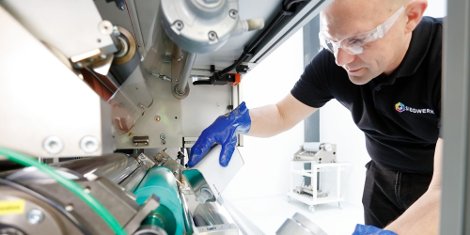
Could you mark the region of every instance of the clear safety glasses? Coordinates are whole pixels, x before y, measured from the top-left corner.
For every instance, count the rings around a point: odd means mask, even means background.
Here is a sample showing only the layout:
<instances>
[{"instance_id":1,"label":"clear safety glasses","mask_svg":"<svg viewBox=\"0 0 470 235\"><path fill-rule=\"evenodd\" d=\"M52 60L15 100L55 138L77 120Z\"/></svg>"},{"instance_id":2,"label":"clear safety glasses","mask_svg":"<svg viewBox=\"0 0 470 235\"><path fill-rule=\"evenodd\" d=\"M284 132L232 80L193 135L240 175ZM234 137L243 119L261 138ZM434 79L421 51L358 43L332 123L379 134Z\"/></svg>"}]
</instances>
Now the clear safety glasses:
<instances>
[{"instance_id":1,"label":"clear safety glasses","mask_svg":"<svg viewBox=\"0 0 470 235\"><path fill-rule=\"evenodd\" d=\"M404 12L405 8L402 6L391 16L383 23L379 25L374 29L370 31L351 37L338 41L334 41L327 37L325 31L321 29L319 34L320 42L322 47L328 50L335 55L336 55L340 47L342 48L352 55L357 55L363 53L364 48L363 48L365 44L379 39L383 38L385 35L395 23L401 14Z\"/></svg>"}]
</instances>

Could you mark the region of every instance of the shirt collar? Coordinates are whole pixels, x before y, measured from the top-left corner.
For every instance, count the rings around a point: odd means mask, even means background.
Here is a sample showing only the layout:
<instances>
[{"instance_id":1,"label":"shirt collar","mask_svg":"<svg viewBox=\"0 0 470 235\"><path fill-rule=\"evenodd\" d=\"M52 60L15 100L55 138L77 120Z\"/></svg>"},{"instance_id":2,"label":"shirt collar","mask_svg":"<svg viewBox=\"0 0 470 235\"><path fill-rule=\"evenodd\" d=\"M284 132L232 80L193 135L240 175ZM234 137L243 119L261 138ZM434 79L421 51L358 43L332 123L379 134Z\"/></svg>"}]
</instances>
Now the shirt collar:
<instances>
[{"instance_id":1,"label":"shirt collar","mask_svg":"<svg viewBox=\"0 0 470 235\"><path fill-rule=\"evenodd\" d=\"M377 89L384 85L393 85L397 78L411 76L416 73L426 56L430 47L431 41L428 37L430 37L431 33L432 27L426 27L424 21L426 21L425 16L413 32L409 47L406 53L404 58L398 67L389 75L382 74L377 77L371 81L373 87Z\"/></svg>"}]
</instances>

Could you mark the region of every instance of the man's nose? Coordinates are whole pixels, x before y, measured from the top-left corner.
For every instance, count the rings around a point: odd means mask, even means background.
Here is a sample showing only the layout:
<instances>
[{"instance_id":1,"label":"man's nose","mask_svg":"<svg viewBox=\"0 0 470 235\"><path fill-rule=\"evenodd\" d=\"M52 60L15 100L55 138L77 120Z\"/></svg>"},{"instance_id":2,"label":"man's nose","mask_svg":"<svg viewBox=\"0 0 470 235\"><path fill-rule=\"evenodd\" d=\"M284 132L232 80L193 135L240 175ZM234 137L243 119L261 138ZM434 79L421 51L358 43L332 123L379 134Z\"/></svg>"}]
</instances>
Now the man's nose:
<instances>
[{"instance_id":1,"label":"man's nose","mask_svg":"<svg viewBox=\"0 0 470 235\"><path fill-rule=\"evenodd\" d=\"M335 61L338 66L342 66L347 64L353 61L355 56L356 55L353 55L349 52L346 50L342 48L338 48L337 52L335 54Z\"/></svg>"}]
</instances>

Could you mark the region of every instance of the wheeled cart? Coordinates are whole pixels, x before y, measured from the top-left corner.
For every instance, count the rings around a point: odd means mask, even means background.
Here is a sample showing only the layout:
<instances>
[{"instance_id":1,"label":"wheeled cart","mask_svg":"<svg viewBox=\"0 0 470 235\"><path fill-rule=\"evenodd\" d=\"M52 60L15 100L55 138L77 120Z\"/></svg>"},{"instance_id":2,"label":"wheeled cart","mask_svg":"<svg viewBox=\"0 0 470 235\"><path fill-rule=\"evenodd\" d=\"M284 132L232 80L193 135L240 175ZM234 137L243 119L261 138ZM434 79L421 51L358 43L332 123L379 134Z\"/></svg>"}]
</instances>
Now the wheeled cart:
<instances>
[{"instance_id":1,"label":"wheeled cart","mask_svg":"<svg viewBox=\"0 0 470 235\"><path fill-rule=\"evenodd\" d=\"M315 205L329 203L337 202L340 208L343 200L341 189L341 174L347 164L345 163L319 163L315 161L292 161L291 180L291 188L288 194L290 200L294 199L306 204L309 205L309 209L313 211L315 210Z\"/></svg>"}]
</instances>

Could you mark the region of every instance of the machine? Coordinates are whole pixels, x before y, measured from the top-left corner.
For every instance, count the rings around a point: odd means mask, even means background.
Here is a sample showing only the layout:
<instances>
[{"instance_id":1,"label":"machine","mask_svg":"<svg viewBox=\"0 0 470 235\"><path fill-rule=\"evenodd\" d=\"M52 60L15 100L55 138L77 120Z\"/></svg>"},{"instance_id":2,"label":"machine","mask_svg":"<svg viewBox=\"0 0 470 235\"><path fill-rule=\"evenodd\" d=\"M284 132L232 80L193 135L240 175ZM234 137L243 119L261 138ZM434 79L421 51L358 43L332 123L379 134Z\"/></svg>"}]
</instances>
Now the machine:
<instances>
[{"instance_id":1,"label":"machine","mask_svg":"<svg viewBox=\"0 0 470 235\"><path fill-rule=\"evenodd\" d=\"M280 0L258 1L232 0L50 0L43 1L24 0L0 0L1 43L0 74L0 234L251 234L249 227L228 205L224 205L220 192L216 192L199 169L188 169L185 165L190 148L200 133L216 116L230 111L241 102L240 92L244 75L291 35L314 17L327 4L327 0Z\"/></svg>"},{"instance_id":2,"label":"machine","mask_svg":"<svg viewBox=\"0 0 470 235\"><path fill-rule=\"evenodd\" d=\"M292 183L292 192L289 193L289 197L296 199L309 205L311 210L315 210L314 205L323 203L338 202L338 203L343 200L340 188L341 176L341 172L345 165L341 163L337 163L336 154L336 144L315 142L305 142L293 156Z\"/></svg>"},{"instance_id":3,"label":"machine","mask_svg":"<svg viewBox=\"0 0 470 235\"><path fill-rule=\"evenodd\" d=\"M329 143L309 142L305 142L301 147L294 155L293 161L311 161L315 162L319 164L324 163L332 163L336 162L336 145Z\"/></svg>"}]
</instances>

